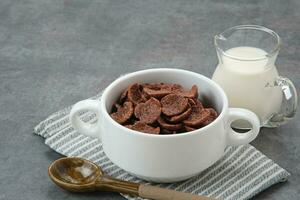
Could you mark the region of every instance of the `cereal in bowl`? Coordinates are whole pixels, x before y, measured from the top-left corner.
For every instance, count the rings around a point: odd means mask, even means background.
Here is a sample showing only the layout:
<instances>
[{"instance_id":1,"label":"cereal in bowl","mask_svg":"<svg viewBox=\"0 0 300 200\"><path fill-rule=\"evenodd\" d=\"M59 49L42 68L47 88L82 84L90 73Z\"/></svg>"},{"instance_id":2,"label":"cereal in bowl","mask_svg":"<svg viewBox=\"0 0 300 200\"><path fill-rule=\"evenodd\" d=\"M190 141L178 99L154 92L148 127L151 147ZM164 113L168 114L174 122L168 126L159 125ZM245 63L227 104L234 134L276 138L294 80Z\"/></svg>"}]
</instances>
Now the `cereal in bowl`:
<instances>
[{"instance_id":1,"label":"cereal in bowl","mask_svg":"<svg viewBox=\"0 0 300 200\"><path fill-rule=\"evenodd\" d=\"M145 84L134 83L124 90L120 96L119 100L114 105L110 114L113 119L120 124L130 129L150 134L159 134L163 135L168 134L175 134L193 131L209 124L216 119L218 115L215 109L210 107L204 107L202 103L198 98L199 91L197 86L193 85L190 90L185 90L180 84L160 83L143 83Z\"/></svg>"}]
</instances>

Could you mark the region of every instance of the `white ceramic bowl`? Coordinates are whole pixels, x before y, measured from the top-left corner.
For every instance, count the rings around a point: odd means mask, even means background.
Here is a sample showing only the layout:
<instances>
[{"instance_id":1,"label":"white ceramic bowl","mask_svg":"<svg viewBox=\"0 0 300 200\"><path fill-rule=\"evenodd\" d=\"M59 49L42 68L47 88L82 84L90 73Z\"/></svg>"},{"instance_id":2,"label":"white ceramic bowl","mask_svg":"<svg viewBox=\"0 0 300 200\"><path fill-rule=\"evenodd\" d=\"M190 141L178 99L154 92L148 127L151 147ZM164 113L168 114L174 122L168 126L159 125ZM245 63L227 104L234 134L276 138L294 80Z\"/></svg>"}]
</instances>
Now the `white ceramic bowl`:
<instances>
[{"instance_id":1,"label":"white ceramic bowl","mask_svg":"<svg viewBox=\"0 0 300 200\"><path fill-rule=\"evenodd\" d=\"M222 156L226 147L230 145L239 145L251 142L257 135L259 131L259 120L255 114L248 110L237 108L228 108L228 100L223 90L214 82L210 79L200 74L189 71L177 69L152 69L134 72L121 77L110 84L105 90L100 101L94 100L85 100L77 103L72 109L70 116L71 123L78 131L89 136L101 138L104 150L106 154L112 162L128 172L143 179L158 182L171 182L180 181L196 175L213 164ZM131 84L136 82L140 83L155 82L163 82L180 84L188 89L194 84L198 86L199 90L199 98L204 101L209 101L220 115L213 122L206 126L197 130L190 132L172 135L156 135L143 133L129 129L119 124L112 119L109 114L113 105L117 100L124 89L125 89ZM243 119L249 121L253 129L243 134L233 131L230 126L231 122L238 119ZM79 119L78 113L85 110L88 110L96 113L98 120L95 124L86 124Z\"/></svg>"}]
</instances>

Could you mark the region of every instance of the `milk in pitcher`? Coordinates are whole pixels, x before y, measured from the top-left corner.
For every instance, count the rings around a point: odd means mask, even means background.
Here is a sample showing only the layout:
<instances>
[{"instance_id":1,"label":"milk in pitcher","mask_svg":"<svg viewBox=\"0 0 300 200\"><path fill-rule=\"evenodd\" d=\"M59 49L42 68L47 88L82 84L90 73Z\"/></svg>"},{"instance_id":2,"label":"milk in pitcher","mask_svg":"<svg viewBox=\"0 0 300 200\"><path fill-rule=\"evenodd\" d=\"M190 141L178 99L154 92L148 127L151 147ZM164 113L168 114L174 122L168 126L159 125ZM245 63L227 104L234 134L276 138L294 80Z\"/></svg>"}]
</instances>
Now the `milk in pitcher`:
<instances>
[{"instance_id":1,"label":"milk in pitcher","mask_svg":"<svg viewBox=\"0 0 300 200\"><path fill-rule=\"evenodd\" d=\"M240 107L248 109L256 113L259 117L261 122L267 121L272 115L272 114L280 111L282 100L282 92L280 88L268 87L273 85L278 75L277 70L273 62L271 62L267 59L255 59L266 57L267 52L259 48L244 46L236 47L226 50L222 56L216 70L213 75L212 79L220 85L224 90L228 97L230 107ZM237 58L243 58L242 60Z\"/></svg>"}]
</instances>

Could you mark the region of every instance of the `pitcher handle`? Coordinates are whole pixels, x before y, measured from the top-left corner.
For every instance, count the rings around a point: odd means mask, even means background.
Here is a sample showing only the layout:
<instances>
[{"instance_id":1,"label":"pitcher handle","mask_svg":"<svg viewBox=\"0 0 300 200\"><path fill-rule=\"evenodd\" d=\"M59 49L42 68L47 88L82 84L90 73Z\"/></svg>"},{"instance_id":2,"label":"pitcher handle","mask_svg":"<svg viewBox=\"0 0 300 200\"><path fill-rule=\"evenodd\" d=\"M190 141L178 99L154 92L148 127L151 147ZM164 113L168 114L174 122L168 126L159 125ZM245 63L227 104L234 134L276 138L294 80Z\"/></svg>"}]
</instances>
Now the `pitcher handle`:
<instances>
[{"instance_id":1,"label":"pitcher handle","mask_svg":"<svg viewBox=\"0 0 300 200\"><path fill-rule=\"evenodd\" d=\"M265 122L263 126L268 127L277 127L281 125L286 123L295 116L297 108L298 100L297 92L295 87L291 80L285 77L279 76L276 80L274 86L280 87L283 93L283 98L281 106L281 110L279 113L275 113Z\"/></svg>"}]
</instances>

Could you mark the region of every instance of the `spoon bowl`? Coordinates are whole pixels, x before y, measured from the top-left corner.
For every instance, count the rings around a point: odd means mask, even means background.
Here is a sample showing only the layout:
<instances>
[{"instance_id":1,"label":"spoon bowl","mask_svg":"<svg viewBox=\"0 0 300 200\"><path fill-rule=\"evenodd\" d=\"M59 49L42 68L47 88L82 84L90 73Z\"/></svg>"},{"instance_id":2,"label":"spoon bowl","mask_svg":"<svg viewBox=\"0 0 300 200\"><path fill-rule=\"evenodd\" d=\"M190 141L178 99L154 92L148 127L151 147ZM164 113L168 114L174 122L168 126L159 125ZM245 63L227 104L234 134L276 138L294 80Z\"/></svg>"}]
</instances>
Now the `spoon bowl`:
<instances>
[{"instance_id":1,"label":"spoon bowl","mask_svg":"<svg viewBox=\"0 0 300 200\"><path fill-rule=\"evenodd\" d=\"M96 190L94 186L96 181L103 173L101 169L95 164L87 160L82 159L74 157L75 158L69 158L65 157L67 158L62 158L57 160L50 165L48 171L49 175L53 182L54 182L61 187L70 191L83 192Z\"/></svg>"}]
</instances>

